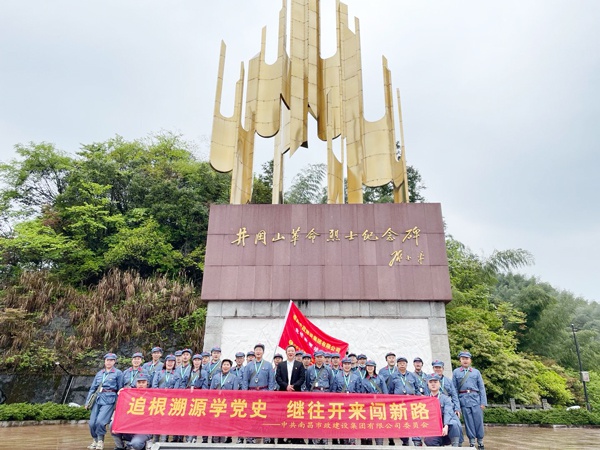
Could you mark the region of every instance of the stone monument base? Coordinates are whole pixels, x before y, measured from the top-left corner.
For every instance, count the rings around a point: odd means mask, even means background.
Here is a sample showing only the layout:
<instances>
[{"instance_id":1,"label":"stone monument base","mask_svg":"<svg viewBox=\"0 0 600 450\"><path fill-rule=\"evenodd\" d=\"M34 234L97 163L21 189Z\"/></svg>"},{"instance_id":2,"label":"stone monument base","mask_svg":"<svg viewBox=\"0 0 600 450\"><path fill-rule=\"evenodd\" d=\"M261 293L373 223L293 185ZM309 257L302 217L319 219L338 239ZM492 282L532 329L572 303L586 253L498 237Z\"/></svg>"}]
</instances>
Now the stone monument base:
<instances>
[{"instance_id":1,"label":"stone monument base","mask_svg":"<svg viewBox=\"0 0 600 450\"><path fill-rule=\"evenodd\" d=\"M297 301L296 304L309 319L327 333L350 344L349 351L355 353L363 353L376 362L379 369L385 366L385 354L389 351L395 352L397 356L406 356L411 371L413 358L418 356L423 359L425 373L432 373L431 362L437 359L444 361L450 368L450 358L445 309L445 303L438 301L341 301ZM284 353L277 345L284 323L289 301L209 301L208 305L204 343L204 348L208 350L213 346L221 345L223 357L232 358L235 353L241 351L247 353L258 342L266 345L265 357L270 361L277 351ZM313 352L309 347L302 350Z\"/></svg>"}]
</instances>

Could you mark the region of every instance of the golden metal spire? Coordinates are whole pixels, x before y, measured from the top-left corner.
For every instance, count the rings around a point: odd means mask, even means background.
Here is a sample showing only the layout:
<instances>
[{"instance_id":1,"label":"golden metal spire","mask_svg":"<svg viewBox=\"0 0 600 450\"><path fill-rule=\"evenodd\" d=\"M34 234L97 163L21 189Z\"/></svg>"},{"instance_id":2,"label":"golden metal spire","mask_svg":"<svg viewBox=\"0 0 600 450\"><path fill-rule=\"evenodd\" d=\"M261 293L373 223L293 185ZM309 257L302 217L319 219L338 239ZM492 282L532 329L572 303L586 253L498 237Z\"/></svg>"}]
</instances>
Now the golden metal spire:
<instances>
[{"instance_id":1,"label":"golden metal spire","mask_svg":"<svg viewBox=\"0 0 600 450\"><path fill-rule=\"evenodd\" d=\"M346 168L348 203L363 203L363 186L381 186L393 181L395 202L408 202L408 196L404 142L399 91L397 96L400 117L401 157L397 160L391 76L385 56L383 60L383 83L385 103L385 115L380 119L371 123L364 118L364 109L359 20L355 18L355 32L348 27L348 6L337 0L337 52L327 59L320 58L320 0L291 0L290 54L286 50L287 34L287 0L283 0L280 12L277 61L271 65L265 63L266 28L262 29L261 52L249 62L244 125L242 119L244 83L244 69L243 62L237 84L233 116L227 118L221 114L221 105L225 52L226 46L222 43L216 94L210 160L212 167L219 172L232 172L231 204L246 204L251 200L253 179L254 136L275 137L273 187L273 203L281 203L283 190L283 154L289 151L291 156L299 147L308 147L308 113L316 119L319 139L327 142L328 180L328 203L344 203L343 180ZM340 162L333 151L333 140L341 139L342 157Z\"/></svg>"}]
</instances>

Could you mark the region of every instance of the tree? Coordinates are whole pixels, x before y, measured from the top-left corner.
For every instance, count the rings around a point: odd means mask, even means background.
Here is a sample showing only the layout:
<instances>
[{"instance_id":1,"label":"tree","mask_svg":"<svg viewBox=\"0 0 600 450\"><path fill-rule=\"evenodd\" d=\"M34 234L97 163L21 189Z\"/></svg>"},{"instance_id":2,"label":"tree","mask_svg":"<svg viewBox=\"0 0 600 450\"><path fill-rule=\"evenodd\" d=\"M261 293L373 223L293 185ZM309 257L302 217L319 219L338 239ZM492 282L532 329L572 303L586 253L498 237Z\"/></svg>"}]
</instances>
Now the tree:
<instances>
[{"instance_id":1,"label":"tree","mask_svg":"<svg viewBox=\"0 0 600 450\"><path fill-rule=\"evenodd\" d=\"M147 275L154 273L182 274L197 282L201 280L210 204L229 202L230 177L214 171L207 162L196 159L185 141L173 134L162 134L143 140L127 141L118 136L105 142L84 145L75 158L70 158L50 144L29 145L18 149L21 159L2 165L0 174L7 187L0 191L1 214L15 218L16 225L0 236L0 260L4 265L0 272L3 277L16 277L24 270L48 270L75 283L93 283L112 268L136 269Z\"/></svg>"}]
</instances>

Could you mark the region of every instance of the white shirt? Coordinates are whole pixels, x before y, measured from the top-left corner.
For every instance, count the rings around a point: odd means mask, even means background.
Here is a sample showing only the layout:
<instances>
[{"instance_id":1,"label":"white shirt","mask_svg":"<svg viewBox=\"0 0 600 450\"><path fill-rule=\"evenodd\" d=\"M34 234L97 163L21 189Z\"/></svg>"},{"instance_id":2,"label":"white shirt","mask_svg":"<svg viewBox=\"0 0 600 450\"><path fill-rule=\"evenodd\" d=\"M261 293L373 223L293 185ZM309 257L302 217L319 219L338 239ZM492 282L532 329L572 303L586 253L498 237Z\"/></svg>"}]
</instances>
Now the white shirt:
<instances>
[{"instance_id":1,"label":"white shirt","mask_svg":"<svg viewBox=\"0 0 600 450\"><path fill-rule=\"evenodd\" d=\"M291 378L294 364L295 360L291 360L293 361L287 361L288 382L288 385L291 385Z\"/></svg>"}]
</instances>

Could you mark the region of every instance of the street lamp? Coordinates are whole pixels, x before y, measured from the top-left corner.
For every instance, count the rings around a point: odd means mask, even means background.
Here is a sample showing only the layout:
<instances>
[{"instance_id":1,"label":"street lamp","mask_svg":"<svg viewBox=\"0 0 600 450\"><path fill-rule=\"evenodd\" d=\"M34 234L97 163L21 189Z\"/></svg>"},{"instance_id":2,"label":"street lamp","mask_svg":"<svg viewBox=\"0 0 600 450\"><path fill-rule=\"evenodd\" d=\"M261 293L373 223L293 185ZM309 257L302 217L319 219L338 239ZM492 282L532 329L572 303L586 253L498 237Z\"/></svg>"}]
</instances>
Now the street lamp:
<instances>
[{"instance_id":1,"label":"street lamp","mask_svg":"<svg viewBox=\"0 0 600 450\"><path fill-rule=\"evenodd\" d=\"M588 411L591 411L591 407L589 401L586 384L586 380L584 377L584 373L583 371L581 357L578 343L576 335L576 331L578 331L574 325L575 324L571 324L571 327L575 344L578 360L580 372L580 378L583 385L586 407Z\"/></svg>"}]
</instances>

